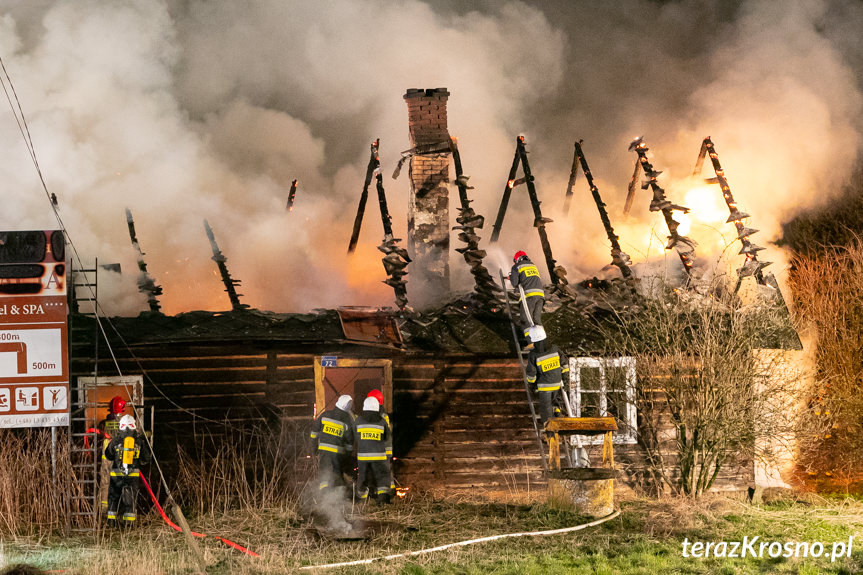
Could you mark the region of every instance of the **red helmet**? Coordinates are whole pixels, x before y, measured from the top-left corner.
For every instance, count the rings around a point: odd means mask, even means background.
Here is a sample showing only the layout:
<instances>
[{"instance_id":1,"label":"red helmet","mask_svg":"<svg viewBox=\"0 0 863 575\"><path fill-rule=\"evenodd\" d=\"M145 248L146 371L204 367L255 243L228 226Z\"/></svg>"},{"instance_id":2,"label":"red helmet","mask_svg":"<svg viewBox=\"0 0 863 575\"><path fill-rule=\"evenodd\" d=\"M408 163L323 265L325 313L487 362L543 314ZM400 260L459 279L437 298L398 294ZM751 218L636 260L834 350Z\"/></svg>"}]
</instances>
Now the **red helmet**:
<instances>
[{"instance_id":1,"label":"red helmet","mask_svg":"<svg viewBox=\"0 0 863 575\"><path fill-rule=\"evenodd\" d=\"M513 259L514 263L519 261L518 260L522 257L526 257L528 255L523 251L519 251L514 254Z\"/></svg>"},{"instance_id":2,"label":"red helmet","mask_svg":"<svg viewBox=\"0 0 863 575\"><path fill-rule=\"evenodd\" d=\"M109 409L110 413L114 414L118 414L124 412L126 406L126 402L123 398L119 396L115 396L109 403Z\"/></svg>"},{"instance_id":3,"label":"red helmet","mask_svg":"<svg viewBox=\"0 0 863 575\"><path fill-rule=\"evenodd\" d=\"M379 403L379 404L383 405L383 395L381 391L377 389L373 389L367 394L367 398L372 397L376 399Z\"/></svg>"}]
</instances>

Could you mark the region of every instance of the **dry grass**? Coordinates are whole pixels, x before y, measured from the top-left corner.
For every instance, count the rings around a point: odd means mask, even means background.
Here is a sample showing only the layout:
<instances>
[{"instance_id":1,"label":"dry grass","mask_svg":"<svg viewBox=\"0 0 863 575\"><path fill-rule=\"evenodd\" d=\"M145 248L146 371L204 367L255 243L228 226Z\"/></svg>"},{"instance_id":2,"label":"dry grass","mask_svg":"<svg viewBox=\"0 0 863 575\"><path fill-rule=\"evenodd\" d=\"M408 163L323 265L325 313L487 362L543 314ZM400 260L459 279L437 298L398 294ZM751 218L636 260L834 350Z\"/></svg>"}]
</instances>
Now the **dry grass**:
<instances>
[{"instance_id":1,"label":"dry grass","mask_svg":"<svg viewBox=\"0 0 863 575\"><path fill-rule=\"evenodd\" d=\"M844 563L790 561L780 564L748 560L728 565L681 558L680 543L684 537L706 540L739 540L743 534L776 540L841 541L851 534L863 536L863 504L853 500L779 498L769 505L753 506L739 498L708 494L701 499L683 498L654 499L634 497L619 502L623 515L596 528L565 535L525 539L510 539L419 556L332 570L326 573L467 573L471 574L526 573L619 573L631 575L663 571L694 573L851 573L862 567L860 553ZM299 507L288 512L279 509L235 510L223 516L209 514L191 519L193 529L230 538L262 554L253 559L210 539L201 540L208 574L295 574L301 566L373 558L487 535L573 526L584 520L576 515L557 512L536 501L531 504L503 503L476 493L445 499L421 492L402 502L380 508L373 504L345 509L355 519L362 518L379 526L368 541L341 542L322 539L313 532ZM5 550L7 562L30 561L44 568L66 569L71 573L181 574L194 572L196 566L181 537L151 517L132 532L107 531L101 539L43 540ZM4 555L0 550L0 569Z\"/></svg>"},{"instance_id":2,"label":"dry grass","mask_svg":"<svg viewBox=\"0 0 863 575\"><path fill-rule=\"evenodd\" d=\"M308 450L301 434L287 427L275 434L254 431L236 432L226 437L203 439L197 453L188 453L180 449L179 458L181 465L178 471L175 490L177 501L189 512L198 516L224 514L232 510L289 509L294 506L304 485L303 480L312 472L313 462L304 455Z\"/></svg>"},{"instance_id":3,"label":"dry grass","mask_svg":"<svg viewBox=\"0 0 863 575\"><path fill-rule=\"evenodd\" d=\"M51 458L51 430L43 428L28 429L0 429L0 509L0 535L19 535L23 536L44 535L65 528L67 513L65 496L71 485L71 467L69 463L67 437L63 428L57 431L57 471L56 478L52 475Z\"/></svg>"},{"instance_id":4,"label":"dry grass","mask_svg":"<svg viewBox=\"0 0 863 575\"><path fill-rule=\"evenodd\" d=\"M805 409L799 423L799 439L800 461L815 480L832 478L847 489L852 489L851 483L863 475L863 395L859 392L863 381L863 347L860 335L863 331L863 241L859 237L848 247L825 249L826 254L817 258L799 256L795 258L792 278L797 312L804 324L812 328L816 336L816 369Z\"/></svg>"}]
</instances>

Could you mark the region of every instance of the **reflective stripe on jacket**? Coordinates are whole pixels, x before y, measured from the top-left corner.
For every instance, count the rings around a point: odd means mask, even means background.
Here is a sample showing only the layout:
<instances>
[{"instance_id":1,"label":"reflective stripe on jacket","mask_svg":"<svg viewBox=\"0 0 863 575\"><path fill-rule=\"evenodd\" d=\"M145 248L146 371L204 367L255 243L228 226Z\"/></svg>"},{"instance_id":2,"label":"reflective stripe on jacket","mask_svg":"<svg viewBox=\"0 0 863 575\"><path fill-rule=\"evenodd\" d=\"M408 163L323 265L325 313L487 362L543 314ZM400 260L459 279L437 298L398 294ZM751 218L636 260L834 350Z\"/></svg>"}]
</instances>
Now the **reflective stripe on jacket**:
<instances>
[{"instance_id":1,"label":"reflective stripe on jacket","mask_svg":"<svg viewBox=\"0 0 863 575\"><path fill-rule=\"evenodd\" d=\"M520 285L523 289L526 297L533 297L535 296L544 297L543 284L537 266L526 258L513 265L510 275L510 280L513 287L517 290Z\"/></svg>"},{"instance_id":2,"label":"reflective stripe on jacket","mask_svg":"<svg viewBox=\"0 0 863 575\"><path fill-rule=\"evenodd\" d=\"M356 420L357 438L357 461L386 461L391 434L389 426L386 421L378 412L365 412Z\"/></svg>"},{"instance_id":3,"label":"reflective stripe on jacket","mask_svg":"<svg viewBox=\"0 0 863 575\"><path fill-rule=\"evenodd\" d=\"M564 355L558 351L556 347L552 346L541 354L534 350L530 352L525 369L528 383L536 383L538 391L554 391L561 388L564 374L568 376L569 370L567 361Z\"/></svg>"},{"instance_id":4,"label":"reflective stripe on jacket","mask_svg":"<svg viewBox=\"0 0 863 575\"><path fill-rule=\"evenodd\" d=\"M315 421L310 438L319 440L317 450L334 453L344 453L352 451L354 438L353 429L353 421L350 414L337 408L323 412Z\"/></svg>"}]
</instances>

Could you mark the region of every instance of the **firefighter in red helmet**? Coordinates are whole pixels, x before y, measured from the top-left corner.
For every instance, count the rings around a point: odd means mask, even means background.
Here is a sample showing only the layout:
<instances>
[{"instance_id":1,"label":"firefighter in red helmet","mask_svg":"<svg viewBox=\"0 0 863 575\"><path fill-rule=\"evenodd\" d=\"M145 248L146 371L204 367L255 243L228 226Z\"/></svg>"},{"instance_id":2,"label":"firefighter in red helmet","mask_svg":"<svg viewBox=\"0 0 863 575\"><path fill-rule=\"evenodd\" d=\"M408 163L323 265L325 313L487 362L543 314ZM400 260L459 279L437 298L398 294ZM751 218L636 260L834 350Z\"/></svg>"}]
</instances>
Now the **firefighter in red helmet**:
<instances>
[{"instance_id":1,"label":"firefighter in red helmet","mask_svg":"<svg viewBox=\"0 0 863 575\"><path fill-rule=\"evenodd\" d=\"M382 391L378 389L373 389L367 394L367 398L371 397L377 400L379 404L379 413L389 429L388 440L386 444L386 453L388 461L390 465L390 469L392 472L393 448L393 430L391 421L388 414L385 409ZM391 472L391 489L395 491L395 484Z\"/></svg>"},{"instance_id":2,"label":"firefighter in red helmet","mask_svg":"<svg viewBox=\"0 0 863 575\"><path fill-rule=\"evenodd\" d=\"M380 413L380 403L373 397L367 397L363 404L363 411L356 421L358 474L356 487L358 497L363 500L368 498L370 487L374 485L376 500L379 504L391 502L392 490L392 482L390 463L386 453L387 446L390 442L390 430Z\"/></svg>"},{"instance_id":3,"label":"firefighter in red helmet","mask_svg":"<svg viewBox=\"0 0 863 575\"><path fill-rule=\"evenodd\" d=\"M525 349L533 349L533 343L529 340L528 327L542 325L542 311L545 299L543 285L538 268L528 257L524 251L519 251L514 254L513 264L509 278L511 285L518 291L523 291L523 295L519 293L519 312L524 336L527 341Z\"/></svg>"},{"instance_id":4,"label":"firefighter in red helmet","mask_svg":"<svg viewBox=\"0 0 863 575\"><path fill-rule=\"evenodd\" d=\"M112 462L108 495L108 520L112 522L120 519L126 524L130 524L136 520L136 503L139 485L140 471L139 465L147 462L150 457L150 449L143 433L136 429L135 419L130 415L124 415L119 421L119 431L111 440L105 450L105 456Z\"/></svg>"},{"instance_id":5,"label":"firefighter in red helmet","mask_svg":"<svg viewBox=\"0 0 863 575\"><path fill-rule=\"evenodd\" d=\"M116 396L110 400L108 410L107 416L97 424L95 431L97 435L96 442L100 446L98 451L101 455L102 460L99 478L99 494L102 512L106 511L108 506L108 493L111 462L105 456L105 450L113 436L117 435L119 431L119 422L125 411L126 406L126 402L121 396Z\"/></svg>"}]
</instances>

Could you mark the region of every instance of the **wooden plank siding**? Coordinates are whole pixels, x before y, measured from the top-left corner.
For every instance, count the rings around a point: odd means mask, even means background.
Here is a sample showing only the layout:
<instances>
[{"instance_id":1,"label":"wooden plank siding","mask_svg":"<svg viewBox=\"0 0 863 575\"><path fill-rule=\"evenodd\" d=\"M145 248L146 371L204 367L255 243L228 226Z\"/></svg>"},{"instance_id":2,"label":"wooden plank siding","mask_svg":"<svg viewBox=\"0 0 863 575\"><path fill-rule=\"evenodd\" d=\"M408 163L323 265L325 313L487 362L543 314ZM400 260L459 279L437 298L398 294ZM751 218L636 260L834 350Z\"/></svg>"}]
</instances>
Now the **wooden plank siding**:
<instances>
[{"instance_id":1,"label":"wooden plank siding","mask_svg":"<svg viewBox=\"0 0 863 575\"><path fill-rule=\"evenodd\" d=\"M286 344L282 342L257 341L229 343L151 344L115 349L116 361L102 352L97 366L93 359L93 346L82 343L80 334L72 343L71 370L73 386L78 376L117 375L116 365L124 375L144 374L145 405L155 407L155 441L160 459L175 463L178 444L188 451L205 440L215 443L233 430L278 425L296 435L299 453L307 439L315 403L314 355L337 354L341 357L375 357L392 359L395 474L398 484L422 487L514 489L544 485L538 447L516 358L464 356L441 357L357 346ZM615 458L623 484L645 483L645 456L640 445L615 445ZM717 482L717 488L744 487L751 477L752 462L743 462L741 466L725 470Z\"/></svg>"}]
</instances>

